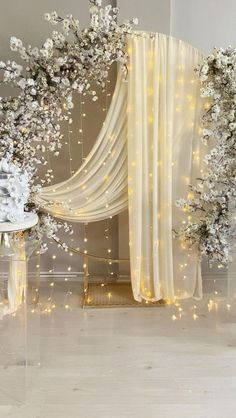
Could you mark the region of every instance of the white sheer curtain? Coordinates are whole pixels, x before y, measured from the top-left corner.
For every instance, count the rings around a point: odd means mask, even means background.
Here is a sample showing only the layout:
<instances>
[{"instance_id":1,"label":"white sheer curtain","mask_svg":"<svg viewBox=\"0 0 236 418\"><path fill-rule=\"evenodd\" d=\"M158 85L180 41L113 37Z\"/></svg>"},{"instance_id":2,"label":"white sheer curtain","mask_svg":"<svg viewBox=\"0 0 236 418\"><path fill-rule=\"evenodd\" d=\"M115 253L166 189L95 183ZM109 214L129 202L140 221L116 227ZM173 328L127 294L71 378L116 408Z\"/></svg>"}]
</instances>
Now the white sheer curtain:
<instances>
[{"instance_id":1,"label":"white sheer curtain","mask_svg":"<svg viewBox=\"0 0 236 418\"><path fill-rule=\"evenodd\" d=\"M69 179L64 182L43 189L38 199L38 203L48 212L61 219L80 222L92 222L101 220L116 215L126 209L128 205L127 188L127 116L126 112L127 96L127 84L123 79L121 71L118 74L117 83L109 110L104 124L94 146L83 164L75 174Z\"/></svg>"},{"instance_id":2,"label":"white sheer curtain","mask_svg":"<svg viewBox=\"0 0 236 418\"><path fill-rule=\"evenodd\" d=\"M175 201L180 197L185 197L188 191L188 185L195 177L199 168L199 124L202 105L200 98L200 89L193 70L202 59L202 53L179 40L159 34L148 35L144 34L140 36L130 36L128 49L130 58L128 102L128 161L130 242L132 283L135 300L144 299L154 301L161 299L183 298L192 296L201 298L201 276L199 264L180 246L179 240L173 240L172 230L185 221L181 213L175 206Z\"/></svg>"},{"instance_id":3,"label":"white sheer curtain","mask_svg":"<svg viewBox=\"0 0 236 418\"><path fill-rule=\"evenodd\" d=\"M122 81L122 76L119 71L114 97L103 128L92 150L84 164L72 178L55 186L44 189L39 197L39 201L45 210L62 219L83 222L97 221L119 213L129 205L130 231L131 275L134 297L139 301L143 299L153 301L163 298L172 300L176 298L201 297L201 274L198 262L180 246L178 240L173 241L172 230L187 221L175 206L175 200L188 194L188 185L199 173L199 126L202 103L200 97L200 89L193 69L202 59L202 54L186 43L164 35L138 32L128 38L128 49L130 60L128 83ZM127 178L128 180L128 198L127 195Z\"/></svg>"}]
</instances>

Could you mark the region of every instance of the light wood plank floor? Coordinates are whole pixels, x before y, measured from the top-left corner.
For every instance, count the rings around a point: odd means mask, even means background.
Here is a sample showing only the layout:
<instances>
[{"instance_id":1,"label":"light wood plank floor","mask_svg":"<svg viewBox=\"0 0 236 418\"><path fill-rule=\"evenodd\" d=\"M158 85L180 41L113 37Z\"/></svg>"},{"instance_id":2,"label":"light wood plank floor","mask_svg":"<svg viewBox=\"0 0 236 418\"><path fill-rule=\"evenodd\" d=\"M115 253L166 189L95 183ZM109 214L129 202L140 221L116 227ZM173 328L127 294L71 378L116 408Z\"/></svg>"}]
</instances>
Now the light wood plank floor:
<instances>
[{"instance_id":1,"label":"light wood plank floor","mask_svg":"<svg viewBox=\"0 0 236 418\"><path fill-rule=\"evenodd\" d=\"M1 369L0 418L236 418L236 305L221 294L224 290L224 283L219 284L219 291L217 295L207 294L201 302L187 301L180 305L155 308L140 308L85 310L80 309L80 289L78 284L59 283L54 286L53 301L48 300L51 291L50 284L44 284L41 293L42 313L39 318L36 312L29 312L29 360L26 404L18 403L16 393L25 385L13 364L4 364L4 351L1 358ZM12 395L12 404L4 402L4 391L8 390L9 377L14 372L16 377L10 395ZM0 328L1 343L7 336L8 328L2 324ZM19 357L16 367L24 369L24 360ZM50 313L43 310L55 303L56 307ZM66 296L68 289L73 293Z\"/></svg>"}]
</instances>

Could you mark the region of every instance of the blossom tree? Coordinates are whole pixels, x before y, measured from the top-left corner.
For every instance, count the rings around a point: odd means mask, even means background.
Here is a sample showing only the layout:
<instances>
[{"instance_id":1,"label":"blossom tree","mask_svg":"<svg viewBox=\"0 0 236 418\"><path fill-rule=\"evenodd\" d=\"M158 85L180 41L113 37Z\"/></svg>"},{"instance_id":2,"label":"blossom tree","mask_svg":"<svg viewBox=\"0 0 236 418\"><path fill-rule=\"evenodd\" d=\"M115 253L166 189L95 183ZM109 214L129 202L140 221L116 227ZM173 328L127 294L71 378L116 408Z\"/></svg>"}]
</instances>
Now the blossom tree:
<instances>
[{"instance_id":1,"label":"blossom tree","mask_svg":"<svg viewBox=\"0 0 236 418\"><path fill-rule=\"evenodd\" d=\"M45 232L47 236L56 238L56 231L63 226L68 230L68 225L54 220L51 216L42 213L35 202L35 196L43 185L50 183L53 177L52 170L48 168L43 178L38 179L37 172L39 164L47 166L46 153L50 152L57 156L62 145L63 137L60 126L62 121L72 122L70 111L73 107L73 101L72 97L74 92L84 95L90 95L93 101L97 100L97 95L92 85L96 85L104 89L109 69L114 62L120 63L126 72L127 55L125 44L126 35L131 33L134 21L127 21L119 26L117 22L118 9L111 6L102 7L102 0L90 0L90 7L91 20L89 28L81 29L79 21L71 15L62 18L55 12L45 14L45 19L58 30L52 31L52 36L45 41L41 48L29 46L24 46L21 40L12 36L10 43L11 50L18 52L25 65L19 65L14 61L0 62L0 70L2 74L1 83L15 87L19 90L19 96L0 97L0 158L14 164L27 174L30 187L30 194L26 209L37 212L40 218L40 222L36 229L38 238L41 238L40 230Z\"/></svg>"},{"instance_id":2,"label":"blossom tree","mask_svg":"<svg viewBox=\"0 0 236 418\"><path fill-rule=\"evenodd\" d=\"M224 266L230 261L231 241L235 234L232 225L233 214L235 210L236 186L236 49L230 47L226 49L214 49L213 53L205 59L203 63L197 70L202 84L201 95L210 99L210 105L203 115L202 140L210 150L204 157L205 169L196 186L191 187L190 199L179 199L176 204L186 212L194 213L193 219L181 228L177 235L191 247L197 248L199 256L206 256L210 263L217 262Z\"/></svg>"}]
</instances>

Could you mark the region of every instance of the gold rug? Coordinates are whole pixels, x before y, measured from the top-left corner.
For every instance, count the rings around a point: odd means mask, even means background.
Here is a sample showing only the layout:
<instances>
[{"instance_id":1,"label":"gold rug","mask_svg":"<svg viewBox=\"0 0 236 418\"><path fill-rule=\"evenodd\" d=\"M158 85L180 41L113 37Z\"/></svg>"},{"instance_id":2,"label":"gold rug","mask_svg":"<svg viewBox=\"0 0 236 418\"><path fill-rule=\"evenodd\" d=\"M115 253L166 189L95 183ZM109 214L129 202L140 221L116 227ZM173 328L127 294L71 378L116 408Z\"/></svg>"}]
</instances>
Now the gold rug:
<instances>
[{"instance_id":1,"label":"gold rug","mask_svg":"<svg viewBox=\"0 0 236 418\"><path fill-rule=\"evenodd\" d=\"M134 300L131 285L129 282L119 282L117 283L108 283L104 284L98 283L89 283L87 294L84 298L83 303L83 308L97 308L132 307L158 307L163 306L167 303L163 300L156 302L138 302Z\"/></svg>"}]
</instances>

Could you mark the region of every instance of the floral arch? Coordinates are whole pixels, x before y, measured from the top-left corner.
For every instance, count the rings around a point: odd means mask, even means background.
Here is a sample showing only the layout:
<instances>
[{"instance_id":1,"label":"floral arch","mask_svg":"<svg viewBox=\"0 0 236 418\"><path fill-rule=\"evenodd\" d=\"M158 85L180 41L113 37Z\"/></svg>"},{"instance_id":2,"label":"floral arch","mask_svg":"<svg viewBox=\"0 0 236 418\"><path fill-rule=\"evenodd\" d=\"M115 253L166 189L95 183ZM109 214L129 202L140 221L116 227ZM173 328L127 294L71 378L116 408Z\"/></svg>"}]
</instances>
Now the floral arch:
<instances>
[{"instance_id":1,"label":"floral arch","mask_svg":"<svg viewBox=\"0 0 236 418\"><path fill-rule=\"evenodd\" d=\"M135 33L131 30L135 20L120 25L116 23L118 10L109 6L103 8L100 0L92 0L90 9L91 17L90 27L81 30L78 21L71 16L60 18L56 12L44 15L53 26L62 25L62 32L55 31L40 49L24 46L21 41L13 37L11 41L11 49L18 52L26 65L24 68L13 61L0 62L0 67L3 73L3 82L19 88L21 93L16 97L1 98L1 111L0 132L2 164L15 166L26 172L29 182L29 195L26 207L28 211L37 211L40 217L40 223L33 232L41 239L44 234L58 241L57 230L63 227L70 233L69 225L53 218L45 210L60 219L84 221L89 212L91 217L85 221L96 220L118 213L126 207L129 198L131 264L134 295L136 299L156 300L166 298L201 296L201 284L198 260L192 258L191 248L197 248L196 255L207 255L210 260L224 264L229 261L231 201L235 196L235 81L236 55L234 49L218 50L204 60L200 52L178 40L158 34ZM68 204L64 189L65 183L40 189L51 182L52 174L49 167L44 178L37 182L37 165L47 163L45 153L50 152L58 156L62 139L60 124L63 120L71 124L70 111L73 107L73 92L91 96L92 100L97 101L97 95L90 81L104 88L109 69L113 62L121 63L116 91L103 129L92 151L85 162L86 168L82 177L76 173L66 185L71 193L79 185L80 194L73 201L74 206ZM199 140L199 123L203 103L200 97L200 86L192 68L203 61L198 70L202 84L202 96L209 98L211 103L205 108L203 139L216 141L216 145L204 159L209 167L198 182L194 184L202 158L192 158L191 150L197 157L203 153ZM172 229L178 229L181 222L180 243L172 240ZM179 196L186 195L186 187L189 180L193 184L187 200L178 200ZM176 199L185 212L178 214L173 208ZM90 196L83 192L90 181ZM184 279L191 276L195 278L185 285ZM183 152L187 159L187 169L183 163ZM123 73L127 76L128 71L129 82L125 84ZM170 120L167 119L163 109L168 109ZM93 208L93 201L99 201L98 208ZM116 154L115 164L108 158ZM184 185L178 180L181 176L185 178ZM185 257L190 257L191 261L185 264ZM146 62L142 69L137 63ZM189 212L197 214L194 220ZM96 184L102 179L103 186ZM140 86L137 91L137 79ZM178 263L178 275L175 267ZM128 38L128 54L126 48Z\"/></svg>"}]
</instances>

